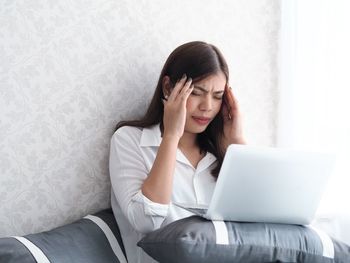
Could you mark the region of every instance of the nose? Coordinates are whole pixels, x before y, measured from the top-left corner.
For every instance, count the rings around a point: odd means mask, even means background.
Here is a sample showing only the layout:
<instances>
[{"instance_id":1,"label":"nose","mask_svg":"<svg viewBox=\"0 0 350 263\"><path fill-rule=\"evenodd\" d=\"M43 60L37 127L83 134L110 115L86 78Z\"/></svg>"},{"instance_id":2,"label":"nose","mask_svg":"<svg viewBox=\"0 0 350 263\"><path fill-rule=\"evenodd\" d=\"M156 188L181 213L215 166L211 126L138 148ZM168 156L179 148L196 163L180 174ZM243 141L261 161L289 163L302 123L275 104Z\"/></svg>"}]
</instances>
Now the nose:
<instances>
[{"instance_id":1,"label":"nose","mask_svg":"<svg viewBox=\"0 0 350 263\"><path fill-rule=\"evenodd\" d=\"M200 110L205 111L211 111L213 106L213 98L208 94L207 96L203 96L203 97L200 104Z\"/></svg>"}]
</instances>

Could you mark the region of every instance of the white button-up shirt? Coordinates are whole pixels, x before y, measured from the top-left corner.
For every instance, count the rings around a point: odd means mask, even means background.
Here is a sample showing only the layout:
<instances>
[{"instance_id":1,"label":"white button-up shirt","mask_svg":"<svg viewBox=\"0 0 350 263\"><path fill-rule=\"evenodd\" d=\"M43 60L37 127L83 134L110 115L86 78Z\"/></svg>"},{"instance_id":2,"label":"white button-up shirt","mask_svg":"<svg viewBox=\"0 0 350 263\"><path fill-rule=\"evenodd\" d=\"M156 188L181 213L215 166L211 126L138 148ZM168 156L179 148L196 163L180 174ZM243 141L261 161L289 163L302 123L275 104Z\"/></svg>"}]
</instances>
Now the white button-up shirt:
<instances>
[{"instance_id":1,"label":"white button-up shirt","mask_svg":"<svg viewBox=\"0 0 350 263\"><path fill-rule=\"evenodd\" d=\"M113 211L119 226L129 263L138 263L157 262L152 259L135 244L147 233L176 220L193 215L193 214L175 205L177 203L196 205L209 205L215 185L215 179L210 172L214 167L216 162L216 158L213 154L209 153L198 163L197 168L193 167L181 151L177 150L175 170L173 180L173 190L170 204L166 205L153 202L143 195L141 191L142 184L147 177L153 165L162 139L159 124L148 128L139 128L127 126L118 129L113 135L111 140L109 165L112 188L111 203Z\"/></svg>"}]
</instances>

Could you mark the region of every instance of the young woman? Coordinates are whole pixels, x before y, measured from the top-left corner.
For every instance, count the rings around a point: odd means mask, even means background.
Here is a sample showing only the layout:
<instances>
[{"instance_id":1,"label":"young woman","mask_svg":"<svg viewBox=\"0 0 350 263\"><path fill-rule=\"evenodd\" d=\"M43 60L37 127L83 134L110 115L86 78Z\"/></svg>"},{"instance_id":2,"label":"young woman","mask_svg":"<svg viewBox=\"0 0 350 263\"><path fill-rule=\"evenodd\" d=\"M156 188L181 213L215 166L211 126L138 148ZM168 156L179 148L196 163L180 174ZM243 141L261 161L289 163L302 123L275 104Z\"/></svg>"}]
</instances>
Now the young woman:
<instances>
[{"instance_id":1,"label":"young woman","mask_svg":"<svg viewBox=\"0 0 350 263\"><path fill-rule=\"evenodd\" d=\"M192 215L191 213L177 206L177 203L208 205L212 195L225 152L229 144L241 144L245 143L242 129L241 118L237 102L228 83L229 79L229 72L227 64L221 52L213 45L198 41L184 44L175 49L168 58L162 70L153 98L145 115L141 120L120 122L111 140L110 159L110 172L112 187L112 207L121 232L129 262L155 262L135 245L144 234L176 220Z\"/></svg>"}]
</instances>

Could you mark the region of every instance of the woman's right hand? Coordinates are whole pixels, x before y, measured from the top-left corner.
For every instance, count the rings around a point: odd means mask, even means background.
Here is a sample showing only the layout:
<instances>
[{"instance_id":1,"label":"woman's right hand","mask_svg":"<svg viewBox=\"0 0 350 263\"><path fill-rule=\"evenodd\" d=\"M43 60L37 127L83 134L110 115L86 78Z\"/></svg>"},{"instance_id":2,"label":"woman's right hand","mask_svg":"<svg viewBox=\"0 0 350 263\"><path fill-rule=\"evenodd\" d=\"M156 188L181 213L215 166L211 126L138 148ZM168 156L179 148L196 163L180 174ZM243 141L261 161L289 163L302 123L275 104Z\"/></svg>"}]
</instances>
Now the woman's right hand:
<instances>
[{"instance_id":1,"label":"woman's right hand","mask_svg":"<svg viewBox=\"0 0 350 263\"><path fill-rule=\"evenodd\" d=\"M182 78L176 82L175 86L167 100L163 99L164 107L164 114L163 118L164 130L163 138L166 137L170 137L175 138L179 140L183 136L186 120L186 104L188 97L191 93L193 89L192 80L191 78L187 78L185 73Z\"/></svg>"}]
</instances>

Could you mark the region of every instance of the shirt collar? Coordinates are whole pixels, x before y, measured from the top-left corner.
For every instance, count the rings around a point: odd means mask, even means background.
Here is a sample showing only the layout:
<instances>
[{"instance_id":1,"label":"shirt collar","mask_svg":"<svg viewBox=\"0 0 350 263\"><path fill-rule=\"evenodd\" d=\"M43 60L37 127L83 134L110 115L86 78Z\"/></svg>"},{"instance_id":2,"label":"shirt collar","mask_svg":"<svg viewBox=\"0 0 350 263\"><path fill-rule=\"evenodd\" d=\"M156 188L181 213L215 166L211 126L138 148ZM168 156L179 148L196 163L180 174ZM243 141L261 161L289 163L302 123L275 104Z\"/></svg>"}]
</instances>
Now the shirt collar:
<instances>
[{"instance_id":1,"label":"shirt collar","mask_svg":"<svg viewBox=\"0 0 350 263\"><path fill-rule=\"evenodd\" d=\"M159 147L162 139L161 136L160 125L158 124L154 125L149 127L143 128L141 137L140 144L141 147L145 147L152 146Z\"/></svg>"},{"instance_id":2,"label":"shirt collar","mask_svg":"<svg viewBox=\"0 0 350 263\"><path fill-rule=\"evenodd\" d=\"M212 153L208 152L207 152L205 157L198 163L197 168L197 173L201 172L201 171L206 169L212 165L217 159Z\"/></svg>"}]
</instances>

